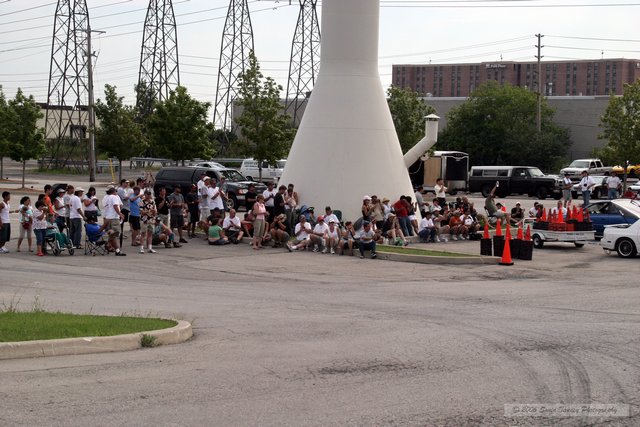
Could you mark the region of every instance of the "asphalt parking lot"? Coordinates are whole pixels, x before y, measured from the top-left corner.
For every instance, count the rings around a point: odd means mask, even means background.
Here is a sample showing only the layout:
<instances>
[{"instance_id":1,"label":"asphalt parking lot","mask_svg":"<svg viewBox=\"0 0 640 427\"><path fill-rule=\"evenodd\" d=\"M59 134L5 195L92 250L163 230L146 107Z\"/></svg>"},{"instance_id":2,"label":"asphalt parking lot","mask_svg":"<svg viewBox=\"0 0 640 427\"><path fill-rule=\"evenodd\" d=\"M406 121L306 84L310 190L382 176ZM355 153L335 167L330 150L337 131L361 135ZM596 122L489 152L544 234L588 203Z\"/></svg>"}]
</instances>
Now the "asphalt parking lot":
<instances>
[{"instance_id":1,"label":"asphalt parking lot","mask_svg":"<svg viewBox=\"0 0 640 427\"><path fill-rule=\"evenodd\" d=\"M244 245L212 248L197 240L179 249L159 249L157 254L130 253L127 258L71 256L37 258L21 252L1 256L0 301L20 300L20 307L29 308L36 299L48 309L107 314L135 313L175 317L193 321L195 337L185 344L121 353L14 360L0 362L0 425L429 425L637 425L640 390L640 325L638 261L606 256L595 244L579 249L565 244L534 251L534 260L513 265L451 266L423 265L267 249L257 252ZM592 402L629 404L632 418L566 418L504 417L505 403L583 404ZM476 253L478 242L448 242L447 249Z\"/></svg>"}]
</instances>

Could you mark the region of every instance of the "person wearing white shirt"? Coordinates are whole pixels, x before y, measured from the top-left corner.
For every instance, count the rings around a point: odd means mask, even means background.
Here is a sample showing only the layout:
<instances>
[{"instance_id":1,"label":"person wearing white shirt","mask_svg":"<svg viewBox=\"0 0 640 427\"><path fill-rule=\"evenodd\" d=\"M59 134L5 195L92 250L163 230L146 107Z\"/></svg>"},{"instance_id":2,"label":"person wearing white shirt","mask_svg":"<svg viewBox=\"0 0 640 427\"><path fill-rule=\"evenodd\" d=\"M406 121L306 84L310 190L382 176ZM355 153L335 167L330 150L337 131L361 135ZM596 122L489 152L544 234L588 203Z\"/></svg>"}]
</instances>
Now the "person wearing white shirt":
<instances>
[{"instance_id":1,"label":"person wearing white shirt","mask_svg":"<svg viewBox=\"0 0 640 427\"><path fill-rule=\"evenodd\" d=\"M612 172L612 176L608 177L606 182L608 190L608 199L612 200L618 198L619 192L618 192L622 182L615 172Z\"/></svg>"},{"instance_id":2,"label":"person wearing white shirt","mask_svg":"<svg viewBox=\"0 0 640 427\"><path fill-rule=\"evenodd\" d=\"M77 186L74 193L70 198L69 209L69 215L71 224L70 229L70 235L69 237L73 245L77 249L81 249L82 227L82 221L85 217L82 208L82 203L81 198L85 190Z\"/></svg>"},{"instance_id":3,"label":"person wearing white shirt","mask_svg":"<svg viewBox=\"0 0 640 427\"><path fill-rule=\"evenodd\" d=\"M220 209L222 214L224 215L224 204L221 191L219 187L211 185L207 189L207 194L209 202L209 210L211 211L216 208Z\"/></svg>"},{"instance_id":4,"label":"person wearing white shirt","mask_svg":"<svg viewBox=\"0 0 640 427\"><path fill-rule=\"evenodd\" d=\"M559 212L562 212L563 217L566 221L567 209L568 208L563 207L563 205L562 201L557 201L557 206L551 209L550 210L550 214L556 216L557 216Z\"/></svg>"},{"instance_id":5,"label":"person wearing white shirt","mask_svg":"<svg viewBox=\"0 0 640 427\"><path fill-rule=\"evenodd\" d=\"M278 192L274 187L273 182L267 183L267 188L262 194L265 200L265 208L269 214L269 218L274 218L275 197Z\"/></svg>"},{"instance_id":6,"label":"person wearing white shirt","mask_svg":"<svg viewBox=\"0 0 640 427\"><path fill-rule=\"evenodd\" d=\"M293 242L287 243L287 248L290 252L293 250L303 249L307 247L310 243L309 235L313 232L310 224L306 221L306 217L304 215L300 215L299 222L295 227L294 232L295 236Z\"/></svg>"},{"instance_id":7,"label":"person wearing white shirt","mask_svg":"<svg viewBox=\"0 0 640 427\"><path fill-rule=\"evenodd\" d=\"M443 179L441 178L437 178L436 183L434 187L434 191L436 195L436 197L440 206L444 206L446 203L446 192L448 189L445 185Z\"/></svg>"},{"instance_id":8,"label":"person wearing white shirt","mask_svg":"<svg viewBox=\"0 0 640 427\"><path fill-rule=\"evenodd\" d=\"M201 223L206 222L210 214L209 208L208 189L208 182L210 181L210 177L203 173L200 179L197 184L197 190L199 198L199 203L200 217Z\"/></svg>"},{"instance_id":9,"label":"person wearing white shirt","mask_svg":"<svg viewBox=\"0 0 640 427\"><path fill-rule=\"evenodd\" d=\"M313 251L318 253L319 247L322 251L322 253L326 253L327 249L327 233L329 229L328 225L324 222L324 216L320 215L317 219L317 223L313 229L312 233L310 236L311 242L314 248Z\"/></svg>"},{"instance_id":10,"label":"person wearing white shirt","mask_svg":"<svg viewBox=\"0 0 640 427\"><path fill-rule=\"evenodd\" d=\"M430 241L435 242L440 240L436 236L437 232L433 221L431 212L427 211L419 224L418 235L421 241L427 243Z\"/></svg>"},{"instance_id":11,"label":"person wearing white shirt","mask_svg":"<svg viewBox=\"0 0 640 427\"><path fill-rule=\"evenodd\" d=\"M568 172L566 172L563 179L563 195L564 205L566 206L571 202L572 198L572 192L573 182L570 178L570 176Z\"/></svg>"},{"instance_id":12,"label":"person wearing white shirt","mask_svg":"<svg viewBox=\"0 0 640 427\"><path fill-rule=\"evenodd\" d=\"M116 193L115 187L108 187L107 194L102 200L104 224L103 227L108 236L109 243L115 250L115 256L126 256L126 254L122 253L119 246L118 238L120 234L120 221L124 219L124 216L121 211L122 202L120 198Z\"/></svg>"},{"instance_id":13,"label":"person wearing white shirt","mask_svg":"<svg viewBox=\"0 0 640 427\"><path fill-rule=\"evenodd\" d=\"M225 233L225 234L232 243L236 244L240 242L244 234L242 230L240 217L236 216L236 211L232 208L229 212L229 216L224 219L222 227Z\"/></svg>"},{"instance_id":14,"label":"person wearing white shirt","mask_svg":"<svg viewBox=\"0 0 640 427\"><path fill-rule=\"evenodd\" d=\"M589 205L591 192L595 185L595 181L593 179L589 174L587 170L585 170L581 173L582 177L580 183L580 188L582 192L583 200L583 206Z\"/></svg>"}]
</instances>

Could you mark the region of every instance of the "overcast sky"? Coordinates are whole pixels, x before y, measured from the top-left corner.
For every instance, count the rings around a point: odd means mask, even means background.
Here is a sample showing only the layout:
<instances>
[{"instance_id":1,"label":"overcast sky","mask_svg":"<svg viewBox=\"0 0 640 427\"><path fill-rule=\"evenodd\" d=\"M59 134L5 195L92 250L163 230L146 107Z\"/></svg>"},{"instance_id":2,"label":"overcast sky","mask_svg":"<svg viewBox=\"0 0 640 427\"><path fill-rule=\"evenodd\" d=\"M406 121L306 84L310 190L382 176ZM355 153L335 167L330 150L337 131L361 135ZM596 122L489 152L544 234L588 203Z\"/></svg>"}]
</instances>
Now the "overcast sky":
<instances>
[{"instance_id":1,"label":"overcast sky","mask_svg":"<svg viewBox=\"0 0 640 427\"><path fill-rule=\"evenodd\" d=\"M381 0L380 55L381 82L386 88L391 82L391 64L424 63L463 63L489 61L534 60L537 32L545 35L543 53L545 60L596 59L602 58L640 58L640 0L567 0L471 1ZM0 82L7 97L13 97L18 86L41 102L46 102L51 49L51 40L56 2L52 0L0 0ZM129 103L134 103L133 88L138 78L142 32L148 0L87 0L92 28L107 33L94 36L94 49L98 55L95 71L96 98L103 97L104 83L114 84ZM193 96L203 101L214 102L222 30L229 0L173 0L179 39L181 82ZM253 24L256 54L265 74L274 78L285 87L292 39L299 8L298 0L278 0L248 0Z\"/></svg>"}]
</instances>

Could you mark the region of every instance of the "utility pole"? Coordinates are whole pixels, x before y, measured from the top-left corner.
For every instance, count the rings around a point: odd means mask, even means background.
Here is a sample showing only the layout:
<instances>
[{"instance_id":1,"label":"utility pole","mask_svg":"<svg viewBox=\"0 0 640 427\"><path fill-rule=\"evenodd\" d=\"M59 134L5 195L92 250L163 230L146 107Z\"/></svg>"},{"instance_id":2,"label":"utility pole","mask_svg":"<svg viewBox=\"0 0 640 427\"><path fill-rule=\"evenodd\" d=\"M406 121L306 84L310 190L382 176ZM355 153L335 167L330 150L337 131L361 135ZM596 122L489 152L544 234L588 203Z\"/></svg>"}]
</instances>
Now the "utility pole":
<instances>
[{"instance_id":1,"label":"utility pole","mask_svg":"<svg viewBox=\"0 0 640 427\"><path fill-rule=\"evenodd\" d=\"M545 47L541 43L542 38L545 35L536 34L537 40L537 45L535 46L537 49L537 102L537 131L541 133L542 109L542 66L541 61L542 57L541 52L542 47Z\"/></svg>"},{"instance_id":2,"label":"utility pole","mask_svg":"<svg viewBox=\"0 0 640 427\"><path fill-rule=\"evenodd\" d=\"M91 37L92 30L89 23L86 30L87 34L87 52L85 53L87 60L88 84L88 113L89 135L89 182L96 182L96 161L95 138L95 124L94 101L93 69L92 62L92 58L96 55L92 52ZM98 33L104 33L104 31L95 31Z\"/></svg>"}]
</instances>

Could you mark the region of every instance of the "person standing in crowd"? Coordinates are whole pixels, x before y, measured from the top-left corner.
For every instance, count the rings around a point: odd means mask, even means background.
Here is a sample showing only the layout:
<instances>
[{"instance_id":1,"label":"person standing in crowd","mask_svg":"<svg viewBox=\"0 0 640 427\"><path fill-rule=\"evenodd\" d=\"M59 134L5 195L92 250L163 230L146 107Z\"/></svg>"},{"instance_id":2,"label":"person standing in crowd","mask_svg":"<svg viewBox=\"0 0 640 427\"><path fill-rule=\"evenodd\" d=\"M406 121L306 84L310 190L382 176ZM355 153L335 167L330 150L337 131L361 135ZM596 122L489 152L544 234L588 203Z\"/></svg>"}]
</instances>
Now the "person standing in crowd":
<instances>
[{"instance_id":1,"label":"person standing in crowd","mask_svg":"<svg viewBox=\"0 0 640 427\"><path fill-rule=\"evenodd\" d=\"M103 226L108 236L108 243L115 251L115 256L126 256L126 254L122 253L120 247L118 239L120 235L121 225L121 221L124 221L124 215L121 210L122 202L115 187L111 186L107 188L107 194L102 200L104 224Z\"/></svg>"},{"instance_id":2,"label":"person standing in crowd","mask_svg":"<svg viewBox=\"0 0 640 427\"><path fill-rule=\"evenodd\" d=\"M169 205L167 199L167 191L165 187L160 187L158 191L158 195L155 199L155 201L157 212L157 216L161 218L163 224L168 227L169 223Z\"/></svg>"},{"instance_id":3,"label":"person standing in crowd","mask_svg":"<svg viewBox=\"0 0 640 427\"><path fill-rule=\"evenodd\" d=\"M363 221L370 221L371 217L373 213L373 206L371 203L372 199L369 195L364 195L361 210Z\"/></svg>"},{"instance_id":4,"label":"person standing in crowd","mask_svg":"<svg viewBox=\"0 0 640 427\"><path fill-rule=\"evenodd\" d=\"M83 223L83 219L85 219L84 213L82 209L82 203L81 198L85 190L77 186L74 193L70 198L70 204L69 202L70 210L69 215L71 224L69 237L73 245L77 249L82 249L81 244Z\"/></svg>"},{"instance_id":5,"label":"person standing in crowd","mask_svg":"<svg viewBox=\"0 0 640 427\"><path fill-rule=\"evenodd\" d=\"M253 231L254 234L253 239L253 243L252 245L255 250L262 248L262 240L264 235L266 231L265 227L266 221L266 217L268 216L268 212L265 205L265 197L262 195L258 195L255 203L253 206L253 214L254 218Z\"/></svg>"},{"instance_id":6,"label":"person standing in crowd","mask_svg":"<svg viewBox=\"0 0 640 427\"><path fill-rule=\"evenodd\" d=\"M170 211L170 229L178 229L179 243L189 243L183 238L184 216L185 202L182 194L181 193L181 188L179 184L175 184L173 193L169 195L168 200Z\"/></svg>"},{"instance_id":7,"label":"person standing in crowd","mask_svg":"<svg viewBox=\"0 0 640 427\"><path fill-rule=\"evenodd\" d=\"M582 177L580 183L580 188L582 192L583 200L583 206L585 207L590 201L591 190L595 187L595 182L586 169L581 174Z\"/></svg>"},{"instance_id":8,"label":"person standing in crowd","mask_svg":"<svg viewBox=\"0 0 640 427\"><path fill-rule=\"evenodd\" d=\"M132 188L132 193L129 198L129 205L130 209L129 214L129 223L131 231L131 246L141 245L141 221L140 204L142 200L141 188L137 185Z\"/></svg>"},{"instance_id":9,"label":"person standing in crowd","mask_svg":"<svg viewBox=\"0 0 640 427\"><path fill-rule=\"evenodd\" d=\"M28 251L33 252L32 246L33 242L32 236L33 234L33 212L30 197L25 196L20 199L20 205L18 210L19 214L19 236L16 249L16 252L21 252L20 247L26 235L28 244Z\"/></svg>"},{"instance_id":10,"label":"person standing in crowd","mask_svg":"<svg viewBox=\"0 0 640 427\"><path fill-rule=\"evenodd\" d=\"M51 214L55 213L53 204L52 203L51 199L51 195L53 191L53 187L49 184L44 185L44 192L43 203L45 204L47 211L47 213ZM55 198L58 195L54 195Z\"/></svg>"},{"instance_id":11,"label":"person standing in crowd","mask_svg":"<svg viewBox=\"0 0 640 427\"><path fill-rule=\"evenodd\" d=\"M572 192L573 182L570 178L570 174L567 172L565 172L563 180L563 202L565 207L567 207L570 203L572 199Z\"/></svg>"},{"instance_id":12,"label":"person standing in crowd","mask_svg":"<svg viewBox=\"0 0 640 427\"><path fill-rule=\"evenodd\" d=\"M612 172L610 176L606 179L606 183L608 190L608 199L612 200L619 198L619 190L621 190L622 182L618 176L616 172Z\"/></svg>"},{"instance_id":13,"label":"person standing in crowd","mask_svg":"<svg viewBox=\"0 0 640 427\"><path fill-rule=\"evenodd\" d=\"M37 201L33 213L33 228L36 239L37 256L44 256L44 252L43 250L44 244L44 240L46 235L47 225L46 217L48 213L48 208L43 201Z\"/></svg>"},{"instance_id":14,"label":"person standing in crowd","mask_svg":"<svg viewBox=\"0 0 640 427\"><path fill-rule=\"evenodd\" d=\"M57 191L57 196L54 201L54 212L56 216L55 220L59 230L61 233L64 232L67 227L66 221L67 213L67 208L64 201L65 189L61 187ZM46 207L46 201L45 204Z\"/></svg>"},{"instance_id":15,"label":"person standing in crowd","mask_svg":"<svg viewBox=\"0 0 640 427\"><path fill-rule=\"evenodd\" d=\"M273 216L269 217L273 220L276 217L280 215L285 215L286 209L285 195L286 191L286 187L284 185L280 185L274 199Z\"/></svg>"},{"instance_id":16,"label":"person standing in crowd","mask_svg":"<svg viewBox=\"0 0 640 427\"><path fill-rule=\"evenodd\" d=\"M73 185L67 185L65 194L63 196L63 201L65 208L65 226L70 234L71 223L70 218L71 208L70 204L72 195L74 195L75 189Z\"/></svg>"},{"instance_id":17,"label":"person standing in crowd","mask_svg":"<svg viewBox=\"0 0 640 427\"><path fill-rule=\"evenodd\" d=\"M286 205L285 208L286 223L288 228L288 233L293 235L294 220L296 211L298 204L298 197L297 192L294 191L294 184L288 184L287 189L284 196Z\"/></svg>"},{"instance_id":18,"label":"person standing in crowd","mask_svg":"<svg viewBox=\"0 0 640 427\"><path fill-rule=\"evenodd\" d=\"M144 227L140 244L140 253L144 254L144 245L146 239L147 249L150 253L155 253L152 247L153 243L154 223L157 213L156 207L151 190L144 190L144 197L140 204L141 218Z\"/></svg>"},{"instance_id":19,"label":"person standing in crowd","mask_svg":"<svg viewBox=\"0 0 640 427\"><path fill-rule=\"evenodd\" d=\"M2 194L2 200L0 203L0 253L4 254L10 252L5 246L10 240L11 235L10 212L10 192L4 191Z\"/></svg>"},{"instance_id":20,"label":"person standing in crowd","mask_svg":"<svg viewBox=\"0 0 640 427\"><path fill-rule=\"evenodd\" d=\"M196 237L196 228L199 218L199 199L197 191L197 185L191 185L189 193L185 197L185 203L186 203L189 215L188 227L187 228L188 237L192 238Z\"/></svg>"},{"instance_id":21,"label":"person standing in crowd","mask_svg":"<svg viewBox=\"0 0 640 427\"><path fill-rule=\"evenodd\" d=\"M267 183L267 189L263 193L264 199L264 203L268 213L269 213L269 218L274 218L275 197L278 192L274 188L273 182Z\"/></svg>"},{"instance_id":22,"label":"person standing in crowd","mask_svg":"<svg viewBox=\"0 0 640 427\"><path fill-rule=\"evenodd\" d=\"M424 217L425 205L423 194L424 193L424 189L423 185L419 185L416 189L414 196L415 194L415 196L417 207L422 216Z\"/></svg>"},{"instance_id":23,"label":"person standing in crowd","mask_svg":"<svg viewBox=\"0 0 640 427\"><path fill-rule=\"evenodd\" d=\"M437 177L436 183L434 187L434 191L439 204L442 208L446 203L446 193L448 189L447 186L445 186L443 178L439 177L438 179Z\"/></svg>"},{"instance_id":24,"label":"person standing in crowd","mask_svg":"<svg viewBox=\"0 0 640 427\"><path fill-rule=\"evenodd\" d=\"M252 212L253 208L254 205L257 200L257 193L255 187L256 186L252 183L248 185L248 187L247 191L245 195L245 199L246 211L248 212Z\"/></svg>"},{"instance_id":25,"label":"person standing in crowd","mask_svg":"<svg viewBox=\"0 0 640 427\"><path fill-rule=\"evenodd\" d=\"M84 210L84 214L88 221L90 218L93 222L97 222L98 216L98 199L96 196L96 191L95 187L91 186L88 190L86 194L82 198L82 202Z\"/></svg>"}]
</instances>

